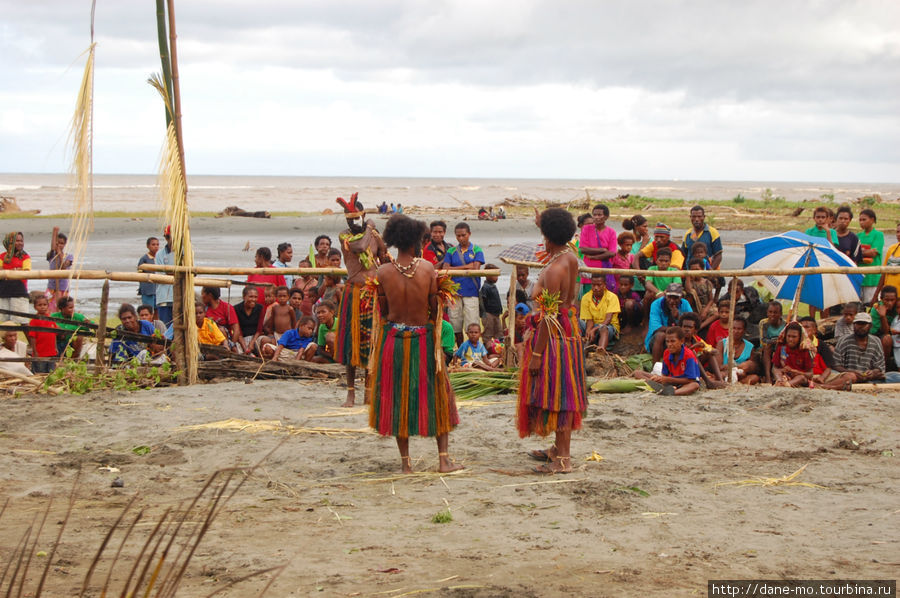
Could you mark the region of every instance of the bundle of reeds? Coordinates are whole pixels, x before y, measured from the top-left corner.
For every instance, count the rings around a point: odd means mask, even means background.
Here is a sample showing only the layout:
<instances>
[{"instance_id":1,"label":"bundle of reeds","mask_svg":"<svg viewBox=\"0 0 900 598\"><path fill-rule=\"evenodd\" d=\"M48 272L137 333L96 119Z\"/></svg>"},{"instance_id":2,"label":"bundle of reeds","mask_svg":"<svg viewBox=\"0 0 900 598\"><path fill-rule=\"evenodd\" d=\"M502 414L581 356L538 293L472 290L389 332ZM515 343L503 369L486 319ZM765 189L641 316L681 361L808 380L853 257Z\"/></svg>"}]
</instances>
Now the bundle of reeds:
<instances>
[{"instance_id":1,"label":"bundle of reeds","mask_svg":"<svg viewBox=\"0 0 900 598\"><path fill-rule=\"evenodd\" d=\"M493 394L501 394L515 392L518 386L518 372L514 370L508 371L503 370L489 371L474 369L449 372L449 376L451 384L458 400L470 400Z\"/></svg>"},{"instance_id":2,"label":"bundle of reeds","mask_svg":"<svg viewBox=\"0 0 900 598\"><path fill-rule=\"evenodd\" d=\"M589 388L594 392L605 393L609 394L626 393L642 391L649 391L653 389L644 381L632 378L615 378L597 381Z\"/></svg>"}]
</instances>

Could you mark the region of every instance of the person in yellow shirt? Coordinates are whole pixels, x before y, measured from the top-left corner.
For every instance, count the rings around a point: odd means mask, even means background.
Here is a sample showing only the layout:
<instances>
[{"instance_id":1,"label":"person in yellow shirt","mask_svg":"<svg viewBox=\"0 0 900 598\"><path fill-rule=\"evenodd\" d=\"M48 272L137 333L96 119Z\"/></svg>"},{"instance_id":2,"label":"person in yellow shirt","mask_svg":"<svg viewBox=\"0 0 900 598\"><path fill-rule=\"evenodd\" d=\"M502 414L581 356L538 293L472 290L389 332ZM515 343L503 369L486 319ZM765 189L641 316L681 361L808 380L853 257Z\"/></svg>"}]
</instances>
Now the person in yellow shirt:
<instances>
[{"instance_id":1,"label":"person in yellow shirt","mask_svg":"<svg viewBox=\"0 0 900 598\"><path fill-rule=\"evenodd\" d=\"M609 344L618 338L620 327L619 319L620 305L617 295L607 289L605 274L593 274L591 278L591 292L584 295L581 300L580 309L580 317L586 324L585 337L585 346L593 344L605 350Z\"/></svg>"},{"instance_id":2,"label":"person in yellow shirt","mask_svg":"<svg viewBox=\"0 0 900 598\"><path fill-rule=\"evenodd\" d=\"M884 252L883 265L888 266L900 266L900 223L897 224L896 231L896 237L898 242L892 245ZM880 293L885 286L892 286L896 288L900 288L900 274L891 274L883 273L881 277L872 301L873 306L877 303L880 298Z\"/></svg>"},{"instance_id":3,"label":"person in yellow shirt","mask_svg":"<svg viewBox=\"0 0 900 598\"><path fill-rule=\"evenodd\" d=\"M196 301L195 307L196 324L198 328L198 340L201 345L225 345L226 341L226 337L213 320L205 317L206 308L202 301Z\"/></svg>"}]
</instances>

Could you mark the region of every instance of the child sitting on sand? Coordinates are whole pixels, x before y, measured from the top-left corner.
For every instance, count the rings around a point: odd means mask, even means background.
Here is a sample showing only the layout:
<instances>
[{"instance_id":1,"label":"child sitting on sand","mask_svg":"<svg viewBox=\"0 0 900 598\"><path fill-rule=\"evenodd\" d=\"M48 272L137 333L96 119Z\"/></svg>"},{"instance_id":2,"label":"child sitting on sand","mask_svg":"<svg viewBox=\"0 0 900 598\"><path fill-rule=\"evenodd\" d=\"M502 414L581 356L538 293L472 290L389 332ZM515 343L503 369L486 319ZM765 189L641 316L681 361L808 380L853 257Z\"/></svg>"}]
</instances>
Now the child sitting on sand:
<instances>
[{"instance_id":1,"label":"child sitting on sand","mask_svg":"<svg viewBox=\"0 0 900 598\"><path fill-rule=\"evenodd\" d=\"M808 381L813 375L813 360L808 350L801 347L801 342L803 334L801 326L798 322L790 322L784 329L778 342L775 347L772 360L773 374L776 386L802 387L808 385Z\"/></svg>"},{"instance_id":2,"label":"child sitting on sand","mask_svg":"<svg viewBox=\"0 0 900 598\"><path fill-rule=\"evenodd\" d=\"M58 356L55 333L34 330L30 330L27 334L32 356L36 358L54 358ZM57 323L44 319L49 316L49 302L46 296L40 294L32 302L37 316L29 321L29 326L49 328L58 328ZM36 374L49 374L55 369L56 363L52 361L36 361L31 364L31 369Z\"/></svg>"},{"instance_id":3,"label":"child sitting on sand","mask_svg":"<svg viewBox=\"0 0 900 598\"><path fill-rule=\"evenodd\" d=\"M296 319L299 323L299 319L303 316L302 306L304 295L304 293L301 289L293 288L289 290L290 296L289 302L294 311Z\"/></svg>"},{"instance_id":4,"label":"child sitting on sand","mask_svg":"<svg viewBox=\"0 0 900 598\"><path fill-rule=\"evenodd\" d=\"M766 383L772 384L771 365L772 354L776 343L778 339L785 327L785 322L783 318L783 305L778 301L772 300L767 306L767 318L760 321L759 326L759 331L760 345L762 349L762 356L763 376Z\"/></svg>"},{"instance_id":5,"label":"child sitting on sand","mask_svg":"<svg viewBox=\"0 0 900 598\"><path fill-rule=\"evenodd\" d=\"M753 355L753 344L745 338L747 322L743 317L735 317L733 324L732 344L735 356L734 360L735 366L732 375L736 377L738 382L748 385L754 385L760 383L760 378L757 374L758 370L758 365ZM720 362L721 371L727 371L729 358L728 347L728 338L720 340L718 351Z\"/></svg>"},{"instance_id":6,"label":"child sitting on sand","mask_svg":"<svg viewBox=\"0 0 900 598\"><path fill-rule=\"evenodd\" d=\"M617 294L620 306L620 323L623 329L627 331L631 327L639 327L643 319L643 314L642 301L640 296L634 289L635 279L633 275L629 274L623 274L619 276L619 286Z\"/></svg>"},{"instance_id":7,"label":"child sitting on sand","mask_svg":"<svg viewBox=\"0 0 900 598\"><path fill-rule=\"evenodd\" d=\"M716 291L715 286L708 276L699 277L686 277L685 284L686 298L691 304L694 311L700 319L699 329L702 330L711 324L717 318ZM705 270L703 260L699 258L691 258L687 269L700 271ZM706 247L701 242L693 247Z\"/></svg>"},{"instance_id":8,"label":"child sitting on sand","mask_svg":"<svg viewBox=\"0 0 900 598\"><path fill-rule=\"evenodd\" d=\"M264 319L263 328L268 337L275 340L262 341L275 343L283 333L296 327L297 320L293 307L289 305L289 294L286 286L278 286L275 291L276 302L267 309Z\"/></svg>"},{"instance_id":9,"label":"child sitting on sand","mask_svg":"<svg viewBox=\"0 0 900 598\"><path fill-rule=\"evenodd\" d=\"M679 325L685 330L685 343L696 355L701 367L701 377L709 388L719 388L724 386L722 372L719 362L720 356L720 351L705 342L698 334L700 321L698 315L692 312L688 312L681 315L679 319Z\"/></svg>"},{"instance_id":10,"label":"child sitting on sand","mask_svg":"<svg viewBox=\"0 0 900 598\"><path fill-rule=\"evenodd\" d=\"M645 380L660 394L684 396L695 393L700 387L701 372L699 363L693 351L684 344L686 335L684 329L680 326L670 326L666 331L665 341L667 347L663 354L662 363L662 375L658 375L639 370L635 371L633 377Z\"/></svg>"},{"instance_id":11,"label":"child sitting on sand","mask_svg":"<svg viewBox=\"0 0 900 598\"><path fill-rule=\"evenodd\" d=\"M495 359L488 360L488 352L481 339L481 328L479 324L475 323L470 323L466 330L467 336L467 340L460 345L455 354L460 360L461 367L470 367L478 369L493 370L499 365L499 360Z\"/></svg>"},{"instance_id":12,"label":"child sitting on sand","mask_svg":"<svg viewBox=\"0 0 900 598\"><path fill-rule=\"evenodd\" d=\"M336 309L335 304L329 301L322 301L316 308L316 315L319 323L317 337L317 348L316 355L309 360L319 363L334 363L334 350L338 320L335 314Z\"/></svg>"},{"instance_id":13,"label":"child sitting on sand","mask_svg":"<svg viewBox=\"0 0 900 598\"><path fill-rule=\"evenodd\" d=\"M728 337L728 326L730 315L730 303L728 299L719 299L717 308L718 314L718 319L713 322L709 327L706 337L706 341L713 346L717 346L720 340Z\"/></svg>"},{"instance_id":14,"label":"child sitting on sand","mask_svg":"<svg viewBox=\"0 0 900 598\"><path fill-rule=\"evenodd\" d=\"M674 276L651 276L647 275L645 283L646 290L645 299L648 295L652 299L656 299L662 296L665 289L669 284L682 282L680 277ZM674 270L678 269L671 266L672 256L672 251L667 248L662 248L657 251L656 264L648 268L649 271L657 271L664 272Z\"/></svg>"},{"instance_id":15,"label":"child sitting on sand","mask_svg":"<svg viewBox=\"0 0 900 598\"><path fill-rule=\"evenodd\" d=\"M315 322L311 316L301 316L296 328L286 331L278 340L276 345L269 343L263 346L262 351L265 358L275 361L300 360L310 361L316 353L318 347L315 341Z\"/></svg>"}]
</instances>

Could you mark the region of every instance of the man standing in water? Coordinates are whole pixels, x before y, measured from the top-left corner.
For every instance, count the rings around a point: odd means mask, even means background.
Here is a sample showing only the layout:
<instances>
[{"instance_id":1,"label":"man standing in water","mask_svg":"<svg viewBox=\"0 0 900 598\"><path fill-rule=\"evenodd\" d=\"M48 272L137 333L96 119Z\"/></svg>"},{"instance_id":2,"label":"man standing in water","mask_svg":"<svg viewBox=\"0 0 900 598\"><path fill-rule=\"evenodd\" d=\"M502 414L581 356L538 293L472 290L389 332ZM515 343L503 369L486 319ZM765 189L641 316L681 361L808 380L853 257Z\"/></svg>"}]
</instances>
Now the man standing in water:
<instances>
[{"instance_id":1,"label":"man standing in water","mask_svg":"<svg viewBox=\"0 0 900 598\"><path fill-rule=\"evenodd\" d=\"M376 273L377 288L376 307L384 321L374 332L367 387L371 398L369 425L381 434L396 436L404 474L412 472L408 438L412 435L433 436L437 439L440 472L450 472L463 468L451 460L448 453L449 431L459 423L454 397L444 366L440 342L441 307L437 295L438 289L434 266L418 256L425 229L424 223L398 214L391 217L386 226L383 236L385 244L398 248L398 254L394 261L381 264Z\"/></svg>"},{"instance_id":2,"label":"man standing in water","mask_svg":"<svg viewBox=\"0 0 900 598\"><path fill-rule=\"evenodd\" d=\"M578 260L568 245L576 230L576 224L571 214L563 208L550 208L541 213L539 224L549 258L535 286L533 297L538 305L538 319L534 333L524 346L527 366L523 368L520 376L517 423L520 436L555 434L555 443L550 449L531 451L530 457L546 462L534 470L538 473L568 473L572 471L570 445L572 431L580 429L587 405L582 341L574 303L578 298Z\"/></svg>"},{"instance_id":3,"label":"man standing in water","mask_svg":"<svg viewBox=\"0 0 900 598\"><path fill-rule=\"evenodd\" d=\"M371 221L366 221L363 206L354 192L349 203L338 201L344 206L348 228L339 234L340 247L347 270L347 277L341 300L335 351L336 362L346 365L347 397L343 407L352 407L355 402L356 367L368 368L372 322L371 302L364 308L363 294L368 279L373 278L379 265L389 260L386 246ZM367 392L363 404L369 404L370 398Z\"/></svg>"}]
</instances>

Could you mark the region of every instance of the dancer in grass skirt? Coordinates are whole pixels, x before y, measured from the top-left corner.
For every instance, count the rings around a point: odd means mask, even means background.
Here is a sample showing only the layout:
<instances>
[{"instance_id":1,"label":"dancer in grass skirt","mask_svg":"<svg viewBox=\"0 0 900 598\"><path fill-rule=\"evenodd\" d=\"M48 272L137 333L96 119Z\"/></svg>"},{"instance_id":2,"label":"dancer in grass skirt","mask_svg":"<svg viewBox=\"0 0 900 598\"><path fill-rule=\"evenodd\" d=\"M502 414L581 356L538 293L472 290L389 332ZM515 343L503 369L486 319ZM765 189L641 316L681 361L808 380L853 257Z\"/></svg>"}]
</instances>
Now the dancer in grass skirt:
<instances>
[{"instance_id":1,"label":"dancer in grass skirt","mask_svg":"<svg viewBox=\"0 0 900 598\"><path fill-rule=\"evenodd\" d=\"M372 302L365 299L367 280L373 278L379 265L390 260L385 244L371 220L366 221L364 208L357 198L358 194L354 193L348 203L340 197L337 201L344 207L348 228L339 234L340 247L348 273L340 305L334 360L346 366L347 397L343 407L352 407L355 402L355 391L356 369L361 367L365 371L368 366L372 323ZM365 393L364 404L369 404L369 394Z\"/></svg>"},{"instance_id":2,"label":"dancer in grass skirt","mask_svg":"<svg viewBox=\"0 0 900 598\"><path fill-rule=\"evenodd\" d=\"M391 217L385 228L383 237L387 245L399 249L395 261L382 264L377 270L375 282L375 318L367 384L367 390L370 397L370 426L382 434L396 437L404 473L412 473L409 445L409 436L437 437L440 472L449 472L462 468L450 459L448 452L449 433L459 422L455 401L445 368L440 342L441 307L438 298L438 284L434 268L427 260L417 257L425 228L423 222L398 214Z\"/></svg>"},{"instance_id":3,"label":"dancer in grass skirt","mask_svg":"<svg viewBox=\"0 0 900 598\"><path fill-rule=\"evenodd\" d=\"M573 302L578 298L578 259L568 244L577 228L570 212L560 208L550 208L541 213L539 223L549 258L535 286L533 297L538 304L533 333L526 343L524 358L526 364L520 375L517 422L519 434L523 438L532 434L543 436L555 434L555 443L549 450L537 450L529 453L530 457L546 462L534 470L539 473L567 473L572 471L570 451L571 432L581 428L587 405L582 340Z\"/></svg>"}]
</instances>

